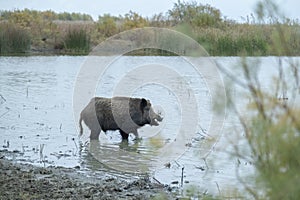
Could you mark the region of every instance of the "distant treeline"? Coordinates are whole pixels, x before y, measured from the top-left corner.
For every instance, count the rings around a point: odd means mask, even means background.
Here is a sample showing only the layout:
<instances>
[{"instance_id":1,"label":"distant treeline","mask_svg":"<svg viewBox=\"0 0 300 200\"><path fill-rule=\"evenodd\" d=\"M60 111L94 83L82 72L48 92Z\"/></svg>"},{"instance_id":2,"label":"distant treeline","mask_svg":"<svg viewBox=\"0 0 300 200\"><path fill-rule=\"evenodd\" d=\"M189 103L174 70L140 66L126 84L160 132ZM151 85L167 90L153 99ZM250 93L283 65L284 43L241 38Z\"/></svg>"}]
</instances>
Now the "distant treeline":
<instances>
[{"instance_id":1,"label":"distant treeline","mask_svg":"<svg viewBox=\"0 0 300 200\"><path fill-rule=\"evenodd\" d=\"M232 20L227 19L222 16L221 11L209 5L203 5L196 2L183 2L179 1L172 6L174 7L165 13L160 13L146 18L135 12L131 11L124 15L114 16L107 14L100 15L96 21L89 15L78 13L56 13L52 11L21 10L7 11L0 11L0 54L29 53L60 53L65 54L69 53L88 54L91 48L107 38L123 31L136 28L149 27L161 27L168 28L182 32L188 35L194 39L206 49L211 56L236 56L240 55L255 56L275 55L300 56L300 35L299 22L296 20L285 19L280 21L259 21L253 16L247 17L243 23L238 23ZM291 47L288 51L282 51L276 48L276 45ZM150 54L164 51L148 51L141 51ZM281 43L277 44L279 36Z\"/></svg>"},{"instance_id":2,"label":"distant treeline","mask_svg":"<svg viewBox=\"0 0 300 200\"><path fill-rule=\"evenodd\" d=\"M9 11L3 10L5 11L0 11L0 20L17 20L21 18L30 19L31 19L35 18L41 20L59 20L74 21L78 20L85 21L93 21L93 18L89 15L88 14L76 13L75 12L71 13L65 12L61 13L57 13L53 11L49 10L45 11L41 11L25 9L23 10L19 10Z\"/></svg>"}]
</instances>

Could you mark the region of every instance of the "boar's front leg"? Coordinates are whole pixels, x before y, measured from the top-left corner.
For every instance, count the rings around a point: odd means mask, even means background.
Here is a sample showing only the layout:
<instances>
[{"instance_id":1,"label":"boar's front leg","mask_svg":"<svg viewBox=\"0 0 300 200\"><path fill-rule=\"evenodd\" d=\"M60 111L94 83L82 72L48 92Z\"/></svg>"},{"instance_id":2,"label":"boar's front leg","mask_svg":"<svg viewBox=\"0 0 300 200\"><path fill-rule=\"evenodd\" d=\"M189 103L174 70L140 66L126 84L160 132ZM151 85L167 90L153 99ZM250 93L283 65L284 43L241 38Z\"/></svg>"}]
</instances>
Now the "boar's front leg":
<instances>
[{"instance_id":1,"label":"boar's front leg","mask_svg":"<svg viewBox=\"0 0 300 200\"><path fill-rule=\"evenodd\" d=\"M120 133L122 137L122 140L128 140L129 134L121 130L120 129Z\"/></svg>"},{"instance_id":2,"label":"boar's front leg","mask_svg":"<svg viewBox=\"0 0 300 200\"><path fill-rule=\"evenodd\" d=\"M133 140L140 140L137 130L135 130L131 132L135 135L135 139Z\"/></svg>"}]
</instances>

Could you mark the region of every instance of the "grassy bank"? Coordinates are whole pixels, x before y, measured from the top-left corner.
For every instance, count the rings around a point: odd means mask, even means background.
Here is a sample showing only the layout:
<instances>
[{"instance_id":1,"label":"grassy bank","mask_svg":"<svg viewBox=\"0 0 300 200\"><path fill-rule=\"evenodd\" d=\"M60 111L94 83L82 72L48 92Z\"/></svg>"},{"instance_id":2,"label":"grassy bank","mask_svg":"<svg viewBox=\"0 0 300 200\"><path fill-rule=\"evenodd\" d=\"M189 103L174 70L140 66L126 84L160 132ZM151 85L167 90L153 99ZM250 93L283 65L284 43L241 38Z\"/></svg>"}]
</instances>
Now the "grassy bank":
<instances>
[{"instance_id":1,"label":"grassy bank","mask_svg":"<svg viewBox=\"0 0 300 200\"><path fill-rule=\"evenodd\" d=\"M210 55L217 56L300 56L300 26L297 24L250 24L246 23L242 24L232 23L224 23L222 27L208 27L186 28L186 34L190 36L194 39L206 49ZM178 30L184 32L180 27ZM283 52L282 47L286 47ZM278 40L279 37L283 39Z\"/></svg>"},{"instance_id":2,"label":"grassy bank","mask_svg":"<svg viewBox=\"0 0 300 200\"><path fill-rule=\"evenodd\" d=\"M256 22L253 16L251 22L248 18L244 23L238 23L234 21L222 18L221 11L208 5L203 5L195 3L187 3L178 1L165 15L161 13L149 18L145 18L138 14L131 11L123 16L112 16L108 14L101 15L96 22L89 15L72 13L56 13L52 11L37 11L25 9L26 10L4 11L0 11L0 39L1 55L20 53L39 54L88 54L92 48L109 37L126 30L144 27L162 27L180 31L188 35L194 39L207 50L210 55L215 56L237 56L241 55L252 56L265 56L269 55L284 56L299 56L300 48L300 27L299 22L287 19L283 21L274 21L267 23ZM129 55L166 55L166 52L155 51L146 49L133 52ZM278 44L278 37L284 37L284 43ZM282 51L275 47L280 47L284 46L290 50Z\"/></svg>"}]
</instances>

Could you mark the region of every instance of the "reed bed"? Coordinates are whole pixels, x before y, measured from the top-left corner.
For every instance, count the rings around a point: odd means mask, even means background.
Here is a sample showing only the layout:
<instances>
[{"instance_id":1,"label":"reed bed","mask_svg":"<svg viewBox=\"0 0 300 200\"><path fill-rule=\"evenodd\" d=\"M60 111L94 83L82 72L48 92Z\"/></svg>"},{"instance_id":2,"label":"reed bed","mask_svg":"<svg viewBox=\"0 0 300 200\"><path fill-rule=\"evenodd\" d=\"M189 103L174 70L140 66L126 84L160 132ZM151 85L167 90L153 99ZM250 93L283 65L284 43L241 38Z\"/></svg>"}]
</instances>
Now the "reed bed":
<instances>
[{"instance_id":1,"label":"reed bed","mask_svg":"<svg viewBox=\"0 0 300 200\"><path fill-rule=\"evenodd\" d=\"M90 37L87 31L83 29L70 29L64 38L64 40L63 41L66 52L73 54L88 54L90 50Z\"/></svg>"},{"instance_id":2,"label":"reed bed","mask_svg":"<svg viewBox=\"0 0 300 200\"><path fill-rule=\"evenodd\" d=\"M3 23L1 24L0 25L0 53L1 55L14 54L22 54L26 53L30 50L31 42L31 38L29 32L15 25L7 23Z\"/></svg>"}]
</instances>

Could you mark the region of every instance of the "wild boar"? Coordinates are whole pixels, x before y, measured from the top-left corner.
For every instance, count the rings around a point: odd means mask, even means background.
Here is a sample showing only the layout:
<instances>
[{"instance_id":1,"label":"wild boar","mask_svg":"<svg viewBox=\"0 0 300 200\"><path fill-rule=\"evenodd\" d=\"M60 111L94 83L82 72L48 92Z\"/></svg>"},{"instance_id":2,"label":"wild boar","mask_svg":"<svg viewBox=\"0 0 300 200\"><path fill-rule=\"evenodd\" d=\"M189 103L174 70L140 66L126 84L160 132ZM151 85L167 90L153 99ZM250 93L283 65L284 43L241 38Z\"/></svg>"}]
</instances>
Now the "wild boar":
<instances>
[{"instance_id":1,"label":"wild boar","mask_svg":"<svg viewBox=\"0 0 300 200\"><path fill-rule=\"evenodd\" d=\"M128 140L129 133L133 133L137 139L138 135L137 129L147 124L154 126L158 126L163 119L159 114L155 113L149 100L142 98L118 97L109 98L97 97L93 97L90 101L86 107L82 111L80 115L79 123L80 131L81 136L83 132L82 121L83 121L91 131L90 138L92 140L99 140L99 137L101 130L105 132L108 130L119 130L123 140Z\"/></svg>"}]
</instances>

